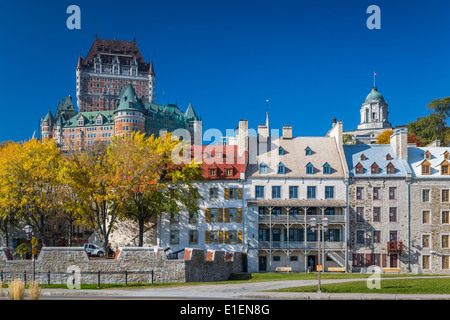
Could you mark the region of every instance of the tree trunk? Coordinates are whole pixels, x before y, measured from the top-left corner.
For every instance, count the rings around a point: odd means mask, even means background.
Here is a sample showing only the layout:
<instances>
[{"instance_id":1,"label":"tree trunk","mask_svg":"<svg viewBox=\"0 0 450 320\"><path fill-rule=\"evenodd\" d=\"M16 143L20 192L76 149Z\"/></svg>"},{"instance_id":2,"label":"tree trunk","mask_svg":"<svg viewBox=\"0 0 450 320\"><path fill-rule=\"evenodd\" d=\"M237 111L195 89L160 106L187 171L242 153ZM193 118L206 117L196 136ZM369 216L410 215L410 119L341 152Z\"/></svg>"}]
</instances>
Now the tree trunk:
<instances>
[{"instance_id":1,"label":"tree trunk","mask_svg":"<svg viewBox=\"0 0 450 320\"><path fill-rule=\"evenodd\" d=\"M144 227L145 219L143 218L139 218L138 222L139 226L139 232L138 245L139 247L143 247L143 243Z\"/></svg>"}]
</instances>

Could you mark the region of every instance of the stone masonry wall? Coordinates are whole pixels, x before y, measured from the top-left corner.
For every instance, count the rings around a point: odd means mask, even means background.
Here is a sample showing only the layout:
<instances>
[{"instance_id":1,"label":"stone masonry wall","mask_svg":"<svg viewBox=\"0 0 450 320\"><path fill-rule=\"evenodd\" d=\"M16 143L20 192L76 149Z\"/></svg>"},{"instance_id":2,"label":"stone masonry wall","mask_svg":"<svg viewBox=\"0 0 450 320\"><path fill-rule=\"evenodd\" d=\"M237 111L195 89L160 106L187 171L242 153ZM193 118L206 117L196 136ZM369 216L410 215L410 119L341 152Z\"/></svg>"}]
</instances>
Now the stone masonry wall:
<instances>
[{"instance_id":1,"label":"stone masonry wall","mask_svg":"<svg viewBox=\"0 0 450 320\"><path fill-rule=\"evenodd\" d=\"M242 272L244 253L227 253L223 251L210 251L206 253L200 249L186 249L185 259L175 260L168 260L164 252L159 250L155 252L153 248L145 247L124 247L119 249L115 259L90 259L83 248L63 247L43 247L35 263L36 279L41 283L47 283L49 274L51 283L67 283L68 278L72 275L70 268L79 270L81 274L81 284L98 284L98 276L100 271L101 283L125 283L125 276L127 271L127 283L152 283L151 271L154 270L153 283L182 282L195 282L228 280L231 274ZM4 283L14 278L23 279L26 272L27 281L31 281L32 265L32 260L13 260L10 250L6 248L0 248L0 274Z\"/></svg>"}]
</instances>

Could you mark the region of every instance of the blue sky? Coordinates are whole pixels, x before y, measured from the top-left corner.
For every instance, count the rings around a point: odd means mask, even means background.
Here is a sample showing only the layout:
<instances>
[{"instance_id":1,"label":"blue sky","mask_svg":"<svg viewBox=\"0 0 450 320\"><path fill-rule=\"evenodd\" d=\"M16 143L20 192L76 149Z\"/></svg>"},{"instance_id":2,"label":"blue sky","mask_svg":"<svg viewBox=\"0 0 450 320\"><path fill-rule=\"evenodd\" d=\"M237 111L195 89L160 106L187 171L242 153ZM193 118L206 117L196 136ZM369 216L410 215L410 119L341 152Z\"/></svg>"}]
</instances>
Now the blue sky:
<instances>
[{"instance_id":1,"label":"blue sky","mask_svg":"<svg viewBox=\"0 0 450 320\"><path fill-rule=\"evenodd\" d=\"M359 108L373 85L373 70L377 73L377 86L389 105L389 120L394 126L406 124L427 113L425 105L435 99L449 96L450 81L448 75L450 68L449 50L450 25L448 21L450 2L433 0L426 1L412 0L381 1L373 0L308 1L296 0L261 1L239 0L83 1L28 1L18 0L0 2L0 19L2 75L0 79L0 106L4 123L0 130L0 141L29 139L50 107L54 114L59 99L71 94L76 101L75 71L78 54L86 55L97 31L98 37L133 41L134 33L145 60L153 59L156 75L156 103L177 103L183 112L191 101L198 115L202 118L204 129L216 128L225 133L225 129L235 129L240 119L247 119L252 129L265 122L266 102L268 98L271 128L281 128L285 123L293 126L294 136L324 136L331 125L333 116L344 122L344 130L353 130L359 122ZM81 30L69 30L66 26L67 6L77 4L81 10ZM381 30L370 30L366 27L367 7L374 4L381 8Z\"/></svg>"}]
</instances>

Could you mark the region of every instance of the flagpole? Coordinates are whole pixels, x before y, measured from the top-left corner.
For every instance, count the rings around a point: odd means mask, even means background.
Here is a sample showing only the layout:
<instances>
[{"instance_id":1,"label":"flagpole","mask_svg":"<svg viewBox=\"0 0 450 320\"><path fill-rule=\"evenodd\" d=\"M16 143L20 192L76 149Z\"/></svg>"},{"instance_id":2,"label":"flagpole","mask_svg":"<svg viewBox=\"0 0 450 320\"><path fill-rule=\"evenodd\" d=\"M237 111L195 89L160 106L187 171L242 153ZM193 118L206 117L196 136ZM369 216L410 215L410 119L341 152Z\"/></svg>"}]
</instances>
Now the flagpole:
<instances>
[{"instance_id":1,"label":"flagpole","mask_svg":"<svg viewBox=\"0 0 450 320\"><path fill-rule=\"evenodd\" d=\"M375 70L374 72L374 76L373 74L374 78L374 89L376 86L375 79L376 75Z\"/></svg>"}]
</instances>

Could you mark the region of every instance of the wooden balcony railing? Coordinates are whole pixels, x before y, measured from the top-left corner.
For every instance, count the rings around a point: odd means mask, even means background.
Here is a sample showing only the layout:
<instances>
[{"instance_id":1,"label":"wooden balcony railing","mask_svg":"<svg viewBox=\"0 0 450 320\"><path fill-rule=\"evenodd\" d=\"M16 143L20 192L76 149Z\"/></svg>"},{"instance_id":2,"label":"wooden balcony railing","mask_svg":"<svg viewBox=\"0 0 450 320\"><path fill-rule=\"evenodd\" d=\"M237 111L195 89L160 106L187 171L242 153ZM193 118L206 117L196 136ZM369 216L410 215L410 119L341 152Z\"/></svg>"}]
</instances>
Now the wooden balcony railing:
<instances>
[{"instance_id":1,"label":"wooden balcony railing","mask_svg":"<svg viewBox=\"0 0 450 320\"><path fill-rule=\"evenodd\" d=\"M387 242L387 250L388 254L392 252L399 252L397 253L401 254L403 247L403 242L391 241L392 242Z\"/></svg>"}]
</instances>

